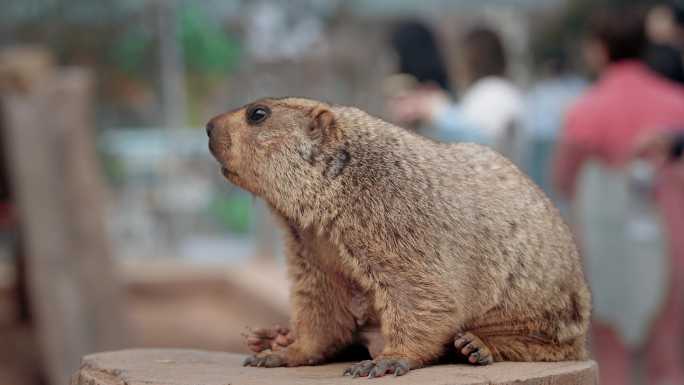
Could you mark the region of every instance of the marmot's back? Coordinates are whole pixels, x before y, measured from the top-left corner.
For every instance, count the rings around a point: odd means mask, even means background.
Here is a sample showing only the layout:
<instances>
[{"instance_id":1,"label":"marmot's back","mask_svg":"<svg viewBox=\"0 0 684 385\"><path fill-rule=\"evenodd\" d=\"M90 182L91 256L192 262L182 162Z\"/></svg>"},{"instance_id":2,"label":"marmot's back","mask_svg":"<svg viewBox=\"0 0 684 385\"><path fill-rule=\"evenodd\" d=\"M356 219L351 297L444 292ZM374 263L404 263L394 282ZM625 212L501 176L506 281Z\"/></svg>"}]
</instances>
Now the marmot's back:
<instances>
[{"instance_id":1,"label":"marmot's back","mask_svg":"<svg viewBox=\"0 0 684 385\"><path fill-rule=\"evenodd\" d=\"M477 243L490 253L499 257L502 264L501 269L496 269L498 287L507 298L508 305L529 306L533 308L548 310L558 296L562 296L561 287L574 287L586 293L585 305L588 313L589 304L588 291L585 286L580 257L568 226L563 221L558 210L538 187L510 161L492 150L476 144L455 144L450 149L460 153L461 158L469 159L465 167L473 171L466 179L465 188L457 190L459 194L469 194L475 220L472 225L479 232ZM558 307L565 307L566 303L558 303Z\"/></svg>"},{"instance_id":2,"label":"marmot's back","mask_svg":"<svg viewBox=\"0 0 684 385\"><path fill-rule=\"evenodd\" d=\"M581 262L572 235L557 210L543 192L509 160L487 147L475 144L448 144L435 142L369 117L373 124L361 127L358 169L352 163L348 176L367 180L370 174L377 178L355 195L354 206L365 231L374 224L384 234L378 238L385 248L396 252L399 258L412 258L415 262L444 263L429 279L449 279L452 283L450 290L469 294L471 299L485 291L487 295L471 301L473 313L486 312L493 307L501 307L511 312L518 312L517 317L535 317L551 312L563 312L570 308L579 315L568 323L584 330L588 321L590 298L581 267ZM355 115L353 128L360 119ZM557 328L549 323L549 329Z\"/></svg>"}]
</instances>

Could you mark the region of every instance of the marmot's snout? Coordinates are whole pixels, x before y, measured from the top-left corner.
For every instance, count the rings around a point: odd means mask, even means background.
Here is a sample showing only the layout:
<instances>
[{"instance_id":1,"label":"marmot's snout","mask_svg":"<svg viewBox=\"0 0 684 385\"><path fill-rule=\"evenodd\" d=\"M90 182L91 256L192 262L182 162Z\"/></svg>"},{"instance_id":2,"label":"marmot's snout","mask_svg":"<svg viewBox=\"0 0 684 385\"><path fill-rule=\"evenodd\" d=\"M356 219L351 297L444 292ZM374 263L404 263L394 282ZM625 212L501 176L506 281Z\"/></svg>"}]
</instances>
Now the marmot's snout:
<instances>
[{"instance_id":1,"label":"marmot's snout","mask_svg":"<svg viewBox=\"0 0 684 385\"><path fill-rule=\"evenodd\" d=\"M205 128L206 132L208 137L211 138L212 134L212 130L213 132L215 125L214 127L213 118L212 120L208 122Z\"/></svg>"},{"instance_id":2,"label":"marmot's snout","mask_svg":"<svg viewBox=\"0 0 684 385\"><path fill-rule=\"evenodd\" d=\"M230 148L231 141L229 131L226 126L225 118L224 113L213 118L207 123L205 128L209 141L208 145L211 153L218 162L221 163L225 162L226 152Z\"/></svg>"},{"instance_id":3,"label":"marmot's snout","mask_svg":"<svg viewBox=\"0 0 684 385\"><path fill-rule=\"evenodd\" d=\"M214 147L216 143L212 140L212 136L215 129L214 118L207 123L205 128L208 138L209 138L208 145L210 152L216 159L217 157L217 153Z\"/></svg>"}]
</instances>

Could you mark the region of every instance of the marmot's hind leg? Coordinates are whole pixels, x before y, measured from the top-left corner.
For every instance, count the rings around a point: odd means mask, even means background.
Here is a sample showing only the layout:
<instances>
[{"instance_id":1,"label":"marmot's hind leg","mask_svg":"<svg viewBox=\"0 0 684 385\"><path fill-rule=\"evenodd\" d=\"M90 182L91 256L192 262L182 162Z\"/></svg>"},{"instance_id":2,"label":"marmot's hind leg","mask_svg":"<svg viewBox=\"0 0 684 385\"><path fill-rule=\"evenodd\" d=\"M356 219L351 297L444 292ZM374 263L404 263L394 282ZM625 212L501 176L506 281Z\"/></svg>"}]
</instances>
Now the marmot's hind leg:
<instances>
[{"instance_id":1,"label":"marmot's hind leg","mask_svg":"<svg viewBox=\"0 0 684 385\"><path fill-rule=\"evenodd\" d=\"M585 358L584 343L580 338L564 342L555 342L536 334L524 335L505 334L489 335L483 335L479 336L472 332L466 332L457 334L453 345L459 353L466 357L469 363L476 365L485 365L502 361L551 361L580 360Z\"/></svg>"},{"instance_id":2,"label":"marmot's hind leg","mask_svg":"<svg viewBox=\"0 0 684 385\"><path fill-rule=\"evenodd\" d=\"M468 328L467 332L462 333L455 338L455 345L458 350L467 357L469 362L475 364L483 364L501 361L557 361L586 359L585 341L583 337L579 336L561 341L542 331L538 322L532 321L515 321L507 320Z\"/></svg>"},{"instance_id":3,"label":"marmot's hind leg","mask_svg":"<svg viewBox=\"0 0 684 385\"><path fill-rule=\"evenodd\" d=\"M485 337L485 341L489 344L491 350L495 361L550 361L581 360L586 359L586 354L584 346L585 343L582 338L578 338L561 342L555 341L551 341L547 338L539 335L532 334L524 336L523 335L513 336L497 336Z\"/></svg>"},{"instance_id":4,"label":"marmot's hind leg","mask_svg":"<svg viewBox=\"0 0 684 385\"><path fill-rule=\"evenodd\" d=\"M455 337L454 345L457 351L465 356L471 364L486 365L493 363L493 357L491 352L481 339L469 331L464 333L460 333Z\"/></svg>"}]
</instances>

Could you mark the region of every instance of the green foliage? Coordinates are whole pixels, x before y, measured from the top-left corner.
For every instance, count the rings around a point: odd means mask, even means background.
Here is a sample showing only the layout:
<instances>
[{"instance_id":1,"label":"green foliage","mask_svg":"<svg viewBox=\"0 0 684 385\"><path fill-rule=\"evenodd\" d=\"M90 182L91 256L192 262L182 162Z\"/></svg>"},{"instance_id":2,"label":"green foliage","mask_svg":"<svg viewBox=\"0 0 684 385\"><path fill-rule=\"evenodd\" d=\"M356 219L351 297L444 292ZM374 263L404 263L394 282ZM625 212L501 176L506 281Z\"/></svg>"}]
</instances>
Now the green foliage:
<instances>
[{"instance_id":1,"label":"green foliage","mask_svg":"<svg viewBox=\"0 0 684 385\"><path fill-rule=\"evenodd\" d=\"M221 29L218 23L211 20L196 6L190 5L178 11L179 36L186 68L190 72L209 76L226 73L234 68L240 56L240 44ZM145 77L145 69L153 65L150 61L152 52L157 51L157 39L152 32L157 30L136 26L130 26L114 37L113 47L109 54L111 62L120 70L130 76L141 78Z\"/></svg>"},{"instance_id":2,"label":"green foliage","mask_svg":"<svg viewBox=\"0 0 684 385\"><path fill-rule=\"evenodd\" d=\"M235 233L244 234L248 232L251 227L252 213L252 199L248 194L238 193L227 196L220 196L215 198L210 205L208 209L209 213L216 218L220 224Z\"/></svg>"},{"instance_id":3,"label":"green foliage","mask_svg":"<svg viewBox=\"0 0 684 385\"><path fill-rule=\"evenodd\" d=\"M224 73L234 68L240 56L240 44L225 32L220 29L218 25L205 16L196 6L189 6L180 11L180 37L184 53L186 68L193 72L210 74Z\"/></svg>"},{"instance_id":4,"label":"green foliage","mask_svg":"<svg viewBox=\"0 0 684 385\"><path fill-rule=\"evenodd\" d=\"M104 174L107 180L111 185L115 186L124 185L126 177L126 172L125 167L122 160L115 157L107 155L103 151L99 151L99 158L102 162L102 166Z\"/></svg>"},{"instance_id":5,"label":"green foliage","mask_svg":"<svg viewBox=\"0 0 684 385\"><path fill-rule=\"evenodd\" d=\"M110 55L110 59L119 70L131 76L140 78L149 64L149 53L152 43L152 37L146 34L142 31L138 29L132 29L123 34L122 36L115 40Z\"/></svg>"}]
</instances>

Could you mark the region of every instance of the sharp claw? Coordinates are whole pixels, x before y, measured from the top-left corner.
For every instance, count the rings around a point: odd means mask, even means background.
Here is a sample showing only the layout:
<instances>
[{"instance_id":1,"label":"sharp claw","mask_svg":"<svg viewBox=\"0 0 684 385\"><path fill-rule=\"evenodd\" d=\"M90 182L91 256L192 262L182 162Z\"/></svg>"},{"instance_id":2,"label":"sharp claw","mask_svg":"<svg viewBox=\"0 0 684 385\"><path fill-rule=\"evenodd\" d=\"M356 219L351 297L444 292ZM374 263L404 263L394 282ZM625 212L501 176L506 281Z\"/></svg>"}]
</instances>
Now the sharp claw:
<instances>
[{"instance_id":1,"label":"sharp claw","mask_svg":"<svg viewBox=\"0 0 684 385\"><path fill-rule=\"evenodd\" d=\"M383 373L382 374L382 369L381 365L376 365L369 371L368 378L370 378L381 377Z\"/></svg>"},{"instance_id":2,"label":"sharp claw","mask_svg":"<svg viewBox=\"0 0 684 385\"><path fill-rule=\"evenodd\" d=\"M367 360L355 364L343 371L343 376L351 375L352 378L364 376L370 379L373 378L378 378L384 376L385 374L392 373L396 376L401 376L407 373L410 369L407 362L404 360L393 360L389 361L385 360L381 360L377 362Z\"/></svg>"},{"instance_id":3,"label":"sharp claw","mask_svg":"<svg viewBox=\"0 0 684 385\"><path fill-rule=\"evenodd\" d=\"M409 370L404 369L406 368L398 367L395 371L394 375L397 376L402 376L409 372L407 371Z\"/></svg>"},{"instance_id":4,"label":"sharp claw","mask_svg":"<svg viewBox=\"0 0 684 385\"><path fill-rule=\"evenodd\" d=\"M253 357L249 356L245 358L242 363L243 366L247 366L250 365L252 358Z\"/></svg>"},{"instance_id":5,"label":"sharp claw","mask_svg":"<svg viewBox=\"0 0 684 385\"><path fill-rule=\"evenodd\" d=\"M477 363L481 365L487 365L492 363L491 357L487 356L483 357L480 357Z\"/></svg>"},{"instance_id":6,"label":"sharp claw","mask_svg":"<svg viewBox=\"0 0 684 385\"><path fill-rule=\"evenodd\" d=\"M400 360L397 362L397 366L395 370L395 376L400 376L405 374L409 372L410 370L409 364L404 360Z\"/></svg>"},{"instance_id":7,"label":"sharp claw","mask_svg":"<svg viewBox=\"0 0 684 385\"><path fill-rule=\"evenodd\" d=\"M375 375L377 377L382 377L392 368L392 364L386 361L380 361L376 366L374 369Z\"/></svg>"}]
</instances>

